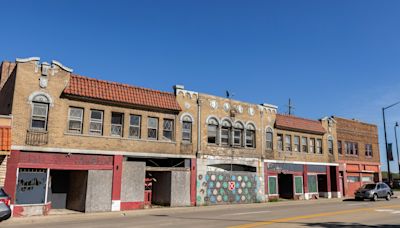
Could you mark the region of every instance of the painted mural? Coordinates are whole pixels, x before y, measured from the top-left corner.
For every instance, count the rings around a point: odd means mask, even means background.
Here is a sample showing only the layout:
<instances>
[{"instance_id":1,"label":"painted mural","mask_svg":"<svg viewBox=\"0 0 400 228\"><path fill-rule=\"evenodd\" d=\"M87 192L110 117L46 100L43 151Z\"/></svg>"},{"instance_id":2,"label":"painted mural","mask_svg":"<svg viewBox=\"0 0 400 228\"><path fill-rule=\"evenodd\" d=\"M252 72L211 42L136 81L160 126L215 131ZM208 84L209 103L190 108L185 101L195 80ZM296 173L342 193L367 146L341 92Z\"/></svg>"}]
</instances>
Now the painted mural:
<instances>
[{"instance_id":1,"label":"painted mural","mask_svg":"<svg viewBox=\"0 0 400 228\"><path fill-rule=\"evenodd\" d=\"M258 202L262 201L262 194L260 194L260 181L258 175L255 173L246 172L212 171L207 171L206 174L202 174L198 175L197 186L198 191L197 202L200 204L210 205L215 204L250 203Z\"/></svg>"}]
</instances>

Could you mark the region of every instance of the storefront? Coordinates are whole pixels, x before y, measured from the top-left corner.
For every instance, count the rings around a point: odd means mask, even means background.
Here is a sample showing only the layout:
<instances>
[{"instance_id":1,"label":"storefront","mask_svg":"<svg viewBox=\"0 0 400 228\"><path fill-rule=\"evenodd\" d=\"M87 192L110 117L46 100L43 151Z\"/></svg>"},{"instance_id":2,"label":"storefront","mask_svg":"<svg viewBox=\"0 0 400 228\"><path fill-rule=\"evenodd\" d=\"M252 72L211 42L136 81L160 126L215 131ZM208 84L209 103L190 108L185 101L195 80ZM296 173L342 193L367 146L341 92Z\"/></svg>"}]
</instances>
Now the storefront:
<instances>
[{"instance_id":1,"label":"storefront","mask_svg":"<svg viewBox=\"0 0 400 228\"><path fill-rule=\"evenodd\" d=\"M380 163L362 162L348 162L346 163L342 162L339 167L340 175L340 183L342 194L349 197L354 196L354 192L363 185L369 183L373 183L381 181L382 178L380 172Z\"/></svg>"},{"instance_id":2,"label":"storefront","mask_svg":"<svg viewBox=\"0 0 400 228\"><path fill-rule=\"evenodd\" d=\"M288 162L267 160L265 163L265 191L270 201L278 198L293 199L310 199L322 197L326 198L339 197L338 190L338 181L337 177L338 167L336 163L316 163L294 162Z\"/></svg>"},{"instance_id":3,"label":"storefront","mask_svg":"<svg viewBox=\"0 0 400 228\"><path fill-rule=\"evenodd\" d=\"M84 212L88 212L111 211L113 184L113 180L114 156L73 154L19 151L12 151L8 164L7 171L7 177L5 183L5 190L11 195L14 216L41 215L45 215L49 213L50 209L63 209Z\"/></svg>"}]
</instances>

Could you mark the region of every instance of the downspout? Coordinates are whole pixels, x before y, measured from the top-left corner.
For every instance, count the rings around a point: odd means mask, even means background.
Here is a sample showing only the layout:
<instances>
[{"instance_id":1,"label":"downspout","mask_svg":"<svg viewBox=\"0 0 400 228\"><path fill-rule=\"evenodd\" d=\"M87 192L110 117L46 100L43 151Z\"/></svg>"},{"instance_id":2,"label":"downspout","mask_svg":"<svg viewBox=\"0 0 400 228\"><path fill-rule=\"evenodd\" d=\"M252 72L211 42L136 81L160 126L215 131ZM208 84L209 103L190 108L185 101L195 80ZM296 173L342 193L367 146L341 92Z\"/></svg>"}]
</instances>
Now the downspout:
<instances>
[{"instance_id":1,"label":"downspout","mask_svg":"<svg viewBox=\"0 0 400 228\"><path fill-rule=\"evenodd\" d=\"M197 114L197 128L198 132L197 137L197 148L196 157L198 157L201 150L201 107L200 94L198 94L197 105L197 109L198 113Z\"/></svg>"}]
</instances>

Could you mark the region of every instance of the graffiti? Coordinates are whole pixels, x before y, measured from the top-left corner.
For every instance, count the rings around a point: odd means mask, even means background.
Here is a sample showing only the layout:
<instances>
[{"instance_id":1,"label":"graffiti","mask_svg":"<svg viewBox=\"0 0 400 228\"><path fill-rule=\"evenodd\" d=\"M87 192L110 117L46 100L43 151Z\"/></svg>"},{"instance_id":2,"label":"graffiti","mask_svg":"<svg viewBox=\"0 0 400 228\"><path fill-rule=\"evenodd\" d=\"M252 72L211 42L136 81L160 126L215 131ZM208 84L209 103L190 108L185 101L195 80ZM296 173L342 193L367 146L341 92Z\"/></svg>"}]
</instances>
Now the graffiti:
<instances>
[{"instance_id":1,"label":"graffiti","mask_svg":"<svg viewBox=\"0 0 400 228\"><path fill-rule=\"evenodd\" d=\"M260 183L259 178L255 173L241 172L229 172L211 171L207 171L205 175L199 175L198 180L199 194L197 198L197 202L203 202L206 204L216 204L239 203L249 203L258 202L259 200L258 196Z\"/></svg>"}]
</instances>

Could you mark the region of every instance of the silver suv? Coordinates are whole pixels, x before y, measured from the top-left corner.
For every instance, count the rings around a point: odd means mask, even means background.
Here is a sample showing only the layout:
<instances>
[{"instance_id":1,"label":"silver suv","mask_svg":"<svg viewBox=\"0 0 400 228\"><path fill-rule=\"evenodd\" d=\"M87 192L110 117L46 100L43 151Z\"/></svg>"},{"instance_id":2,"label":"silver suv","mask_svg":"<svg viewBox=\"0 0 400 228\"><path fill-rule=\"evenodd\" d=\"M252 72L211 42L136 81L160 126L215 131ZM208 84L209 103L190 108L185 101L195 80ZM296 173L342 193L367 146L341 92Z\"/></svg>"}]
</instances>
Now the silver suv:
<instances>
[{"instance_id":1,"label":"silver suv","mask_svg":"<svg viewBox=\"0 0 400 228\"><path fill-rule=\"evenodd\" d=\"M369 200L375 201L379 198L385 198L386 200L390 200L393 195L393 192L390 187L386 184L382 182L377 182L379 183L370 184L366 184L364 185L355 192L355 199L358 200L371 199Z\"/></svg>"}]
</instances>

